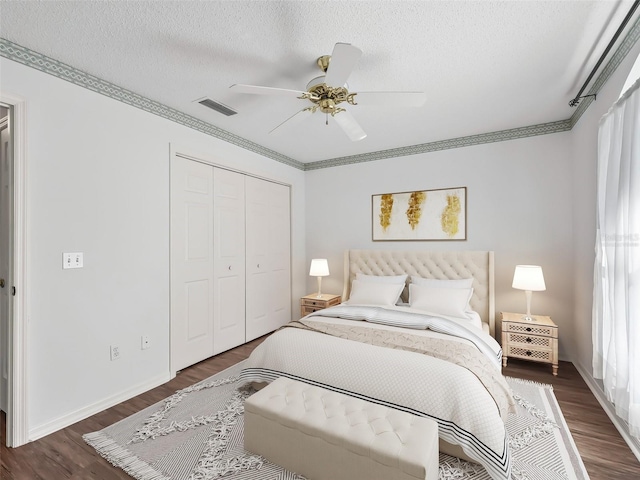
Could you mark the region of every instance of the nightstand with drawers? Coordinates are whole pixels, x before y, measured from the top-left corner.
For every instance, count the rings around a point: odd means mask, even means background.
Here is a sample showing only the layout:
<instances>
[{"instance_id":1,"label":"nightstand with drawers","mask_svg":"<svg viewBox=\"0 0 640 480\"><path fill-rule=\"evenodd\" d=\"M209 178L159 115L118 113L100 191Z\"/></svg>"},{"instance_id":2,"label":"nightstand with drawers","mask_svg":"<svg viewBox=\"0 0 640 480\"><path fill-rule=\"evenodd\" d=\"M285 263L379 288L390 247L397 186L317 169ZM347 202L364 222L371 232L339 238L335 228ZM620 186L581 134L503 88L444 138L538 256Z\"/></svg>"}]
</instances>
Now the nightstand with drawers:
<instances>
[{"instance_id":1,"label":"nightstand with drawers","mask_svg":"<svg viewBox=\"0 0 640 480\"><path fill-rule=\"evenodd\" d=\"M523 359L551 364L553 375L557 375L558 367L558 326L547 316L533 315L531 320L524 320L524 314L502 312L502 335L503 367L506 367L508 357Z\"/></svg>"},{"instance_id":2,"label":"nightstand with drawers","mask_svg":"<svg viewBox=\"0 0 640 480\"><path fill-rule=\"evenodd\" d=\"M301 316L305 316L313 312L337 305L341 303L341 295L327 294L322 294L319 298L317 294L311 294L301 298L300 305L301 303Z\"/></svg>"}]
</instances>

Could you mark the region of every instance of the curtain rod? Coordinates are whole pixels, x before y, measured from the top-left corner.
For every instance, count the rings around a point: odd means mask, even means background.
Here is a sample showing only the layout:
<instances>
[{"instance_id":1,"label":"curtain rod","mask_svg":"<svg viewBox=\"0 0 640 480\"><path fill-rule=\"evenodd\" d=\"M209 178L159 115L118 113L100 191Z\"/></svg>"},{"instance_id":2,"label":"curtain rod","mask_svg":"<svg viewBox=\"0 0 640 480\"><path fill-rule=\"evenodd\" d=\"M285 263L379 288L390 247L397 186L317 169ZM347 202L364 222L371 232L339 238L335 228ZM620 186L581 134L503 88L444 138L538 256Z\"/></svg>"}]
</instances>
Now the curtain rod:
<instances>
[{"instance_id":1,"label":"curtain rod","mask_svg":"<svg viewBox=\"0 0 640 480\"><path fill-rule=\"evenodd\" d=\"M581 98L589 97L591 96L595 97L597 92L589 95L581 96L584 91L600 66L617 40L620 35L640 4L640 0L635 0L628 13L617 30L601 56L591 72L580 90L573 99L569 102L569 106L576 107L579 103Z\"/></svg>"}]
</instances>

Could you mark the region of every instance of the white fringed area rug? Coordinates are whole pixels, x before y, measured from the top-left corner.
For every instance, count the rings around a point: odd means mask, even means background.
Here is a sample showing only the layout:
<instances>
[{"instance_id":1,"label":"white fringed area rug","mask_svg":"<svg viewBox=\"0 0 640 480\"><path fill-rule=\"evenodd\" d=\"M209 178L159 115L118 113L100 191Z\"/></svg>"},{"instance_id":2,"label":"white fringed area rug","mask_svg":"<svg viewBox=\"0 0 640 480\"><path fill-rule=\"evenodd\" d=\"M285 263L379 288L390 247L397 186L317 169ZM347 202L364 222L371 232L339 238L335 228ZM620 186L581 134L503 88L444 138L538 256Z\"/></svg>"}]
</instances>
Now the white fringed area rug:
<instances>
[{"instance_id":1,"label":"white fringed area rug","mask_svg":"<svg viewBox=\"0 0 640 480\"><path fill-rule=\"evenodd\" d=\"M252 392L249 388L239 386L237 377L242 367L242 362L192 386L178 392L167 399L100 431L84 435L85 441L97 450L100 455L138 480L212 480L222 478L230 480L304 480L304 478L243 450L243 423L244 401ZM509 417L507 424L513 461L512 480L533 480L588 479L587 473L550 386L508 378L518 404L518 413ZM439 480L491 480L483 467L441 454Z\"/></svg>"}]
</instances>

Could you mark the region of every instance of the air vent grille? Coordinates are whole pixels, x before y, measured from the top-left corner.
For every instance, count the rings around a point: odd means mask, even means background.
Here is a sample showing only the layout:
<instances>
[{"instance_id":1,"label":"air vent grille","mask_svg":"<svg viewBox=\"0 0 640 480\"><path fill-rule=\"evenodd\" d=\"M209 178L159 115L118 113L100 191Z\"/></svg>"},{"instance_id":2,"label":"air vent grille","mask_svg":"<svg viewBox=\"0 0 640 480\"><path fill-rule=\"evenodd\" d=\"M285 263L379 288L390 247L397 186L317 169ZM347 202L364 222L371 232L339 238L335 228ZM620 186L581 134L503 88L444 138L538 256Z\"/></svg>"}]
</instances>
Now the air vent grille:
<instances>
[{"instance_id":1,"label":"air vent grille","mask_svg":"<svg viewBox=\"0 0 640 480\"><path fill-rule=\"evenodd\" d=\"M208 98L203 99L197 102L204 106L214 110L224 115L229 116L237 114L237 112L230 108L220 103Z\"/></svg>"}]
</instances>

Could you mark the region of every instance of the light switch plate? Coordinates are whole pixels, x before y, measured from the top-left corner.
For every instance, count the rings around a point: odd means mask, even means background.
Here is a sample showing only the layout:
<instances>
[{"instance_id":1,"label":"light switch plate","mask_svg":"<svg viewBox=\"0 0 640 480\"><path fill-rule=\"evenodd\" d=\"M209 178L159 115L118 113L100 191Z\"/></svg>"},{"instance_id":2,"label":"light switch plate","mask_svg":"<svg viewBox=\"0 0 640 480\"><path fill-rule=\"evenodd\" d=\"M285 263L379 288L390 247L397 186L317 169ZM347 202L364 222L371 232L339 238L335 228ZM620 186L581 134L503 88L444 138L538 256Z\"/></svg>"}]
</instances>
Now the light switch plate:
<instances>
[{"instance_id":1,"label":"light switch plate","mask_svg":"<svg viewBox=\"0 0 640 480\"><path fill-rule=\"evenodd\" d=\"M63 253L63 269L83 268L83 252L75 252L73 253Z\"/></svg>"}]
</instances>

